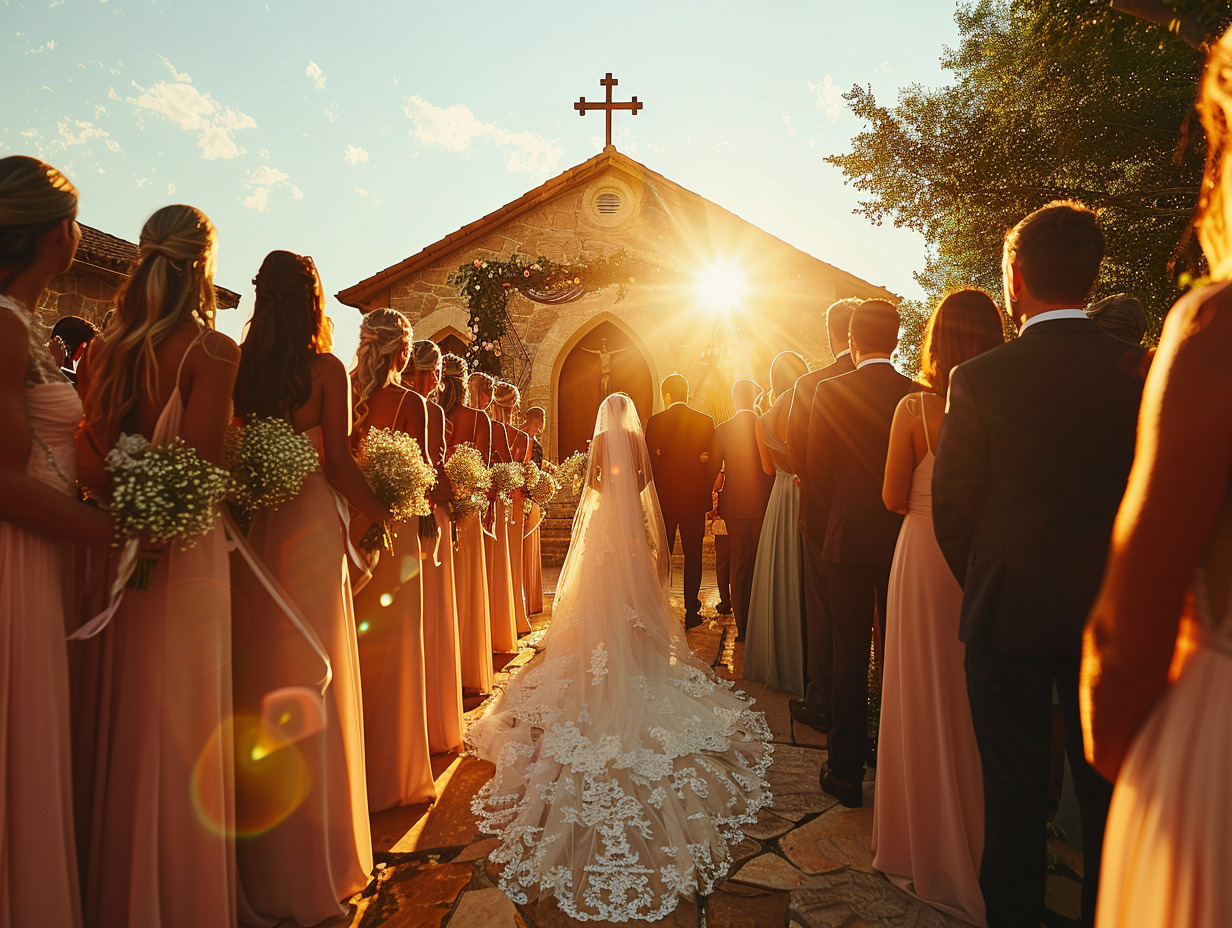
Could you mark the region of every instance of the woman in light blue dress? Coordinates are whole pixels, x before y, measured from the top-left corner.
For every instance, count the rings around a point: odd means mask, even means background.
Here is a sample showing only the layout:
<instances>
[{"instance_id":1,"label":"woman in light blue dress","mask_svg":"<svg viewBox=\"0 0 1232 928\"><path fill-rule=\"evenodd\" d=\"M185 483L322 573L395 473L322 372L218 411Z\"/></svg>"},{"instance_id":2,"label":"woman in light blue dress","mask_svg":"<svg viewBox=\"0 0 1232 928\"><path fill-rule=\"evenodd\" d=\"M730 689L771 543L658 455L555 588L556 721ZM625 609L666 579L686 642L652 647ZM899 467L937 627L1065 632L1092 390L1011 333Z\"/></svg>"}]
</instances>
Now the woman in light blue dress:
<instances>
[{"instance_id":1,"label":"woman in light blue dress","mask_svg":"<svg viewBox=\"0 0 1232 928\"><path fill-rule=\"evenodd\" d=\"M795 474L791 472L786 455L786 430L794 383L808 368L802 357L787 350L778 354L771 365L771 384L774 401L759 423L758 436L764 470L776 476L763 522L752 582L743 669L743 678L762 682L770 689L804 696L804 649L802 620L800 535L798 529L799 489Z\"/></svg>"}]
</instances>

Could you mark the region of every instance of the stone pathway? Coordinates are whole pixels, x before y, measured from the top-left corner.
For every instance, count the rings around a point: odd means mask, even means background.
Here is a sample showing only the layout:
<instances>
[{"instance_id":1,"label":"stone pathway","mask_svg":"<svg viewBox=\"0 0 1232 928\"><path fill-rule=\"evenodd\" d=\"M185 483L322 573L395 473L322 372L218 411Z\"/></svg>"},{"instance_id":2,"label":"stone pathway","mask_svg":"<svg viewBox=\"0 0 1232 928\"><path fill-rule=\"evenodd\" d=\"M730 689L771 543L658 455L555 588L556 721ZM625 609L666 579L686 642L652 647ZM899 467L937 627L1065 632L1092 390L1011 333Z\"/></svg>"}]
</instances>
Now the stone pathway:
<instances>
[{"instance_id":1,"label":"stone pathway","mask_svg":"<svg viewBox=\"0 0 1232 928\"><path fill-rule=\"evenodd\" d=\"M818 787L818 773L826 755L826 737L790 719L787 696L742 679L738 684L765 712L777 746L768 777L775 797L772 809L762 813L735 850L736 864L728 880L708 897L682 900L673 914L656 925L674 928L858 928L881 926L900 928L961 928L965 923L937 912L897 889L872 868L873 773L867 772L863 809L846 809ZM493 772L492 764L469 757L442 754L434 758L438 802L405 807L372 816L378 872L370 887L355 900L352 928L580 928L583 924L603 928L607 923L580 923L563 914L550 899L517 907L496 887L496 873L485 860L497 841L479 833L469 807L472 797ZM724 677L739 680L743 645L735 642L732 620L720 618L688 633L691 647ZM1050 876L1049 906L1070 916L1077 914L1077 882ZM1072 867L1081 868L1080 855L1058 843L1054 851ZM514 672L534 654L528 648L511 660L501 673ZM471 714L483 711L477 699L467 703ZM545 627L550 611L535 627Z\"/></svg>"}]
</instances>

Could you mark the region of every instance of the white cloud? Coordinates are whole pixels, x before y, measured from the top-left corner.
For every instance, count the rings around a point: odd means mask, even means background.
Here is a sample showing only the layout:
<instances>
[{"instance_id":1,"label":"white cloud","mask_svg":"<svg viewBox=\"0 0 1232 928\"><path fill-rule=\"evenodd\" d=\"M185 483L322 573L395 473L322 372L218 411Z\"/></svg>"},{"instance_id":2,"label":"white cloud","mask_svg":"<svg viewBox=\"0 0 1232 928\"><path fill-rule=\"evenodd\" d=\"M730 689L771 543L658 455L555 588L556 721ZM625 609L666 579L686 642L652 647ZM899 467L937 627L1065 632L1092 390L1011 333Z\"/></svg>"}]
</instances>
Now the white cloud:
<instances>
[{"instance_id":1,"label":"white cloud","mask_svg":"<svg viewBox=\"0 0 1232 928\"><path fill-rule=\"evenodd\" d=\"M243 200L243 205L249 208L255 209L259 212L268 212L269 192L268 188L260 187L253 190L255 191Z\"/></svg>"},{"instance_id":2,"label":"white cloud","mask_svg":"<svg viewBox=\"0 0 1232 928\"><path fill-rule=\"evenodd\" d=\"M822 110L829 121L833 123L840 113L843 107L842 90L833 80L831 76L826 74L822 83L808 82L808 88L816 97L816 108Z\"/></svg>"},{"instance_id":3,"label":"white cloud","mask_svg":"<svg viewBox=\"0 0 1232 928\"><path fill-rule=\"evenodd\" d=\"M246 151L235 142L234 133L257 125L253 117L218 102L208 93L202 93L193 85L189 76L175 70L174 66L164 58L164 62L176 77L174 82L160 81L146 89L133 82L138 95L125 98L128 103L162 116L175 123L183 130L197 132L197 139L206 160L235 158ZM113 99L120 99L112 89L107 96Z\"/></svg>"},{"instance_id":4,"label":"white cloud","mask_svg":"<svg viewBox=\"0 0 1232 928\"><path fill-rule=\"evenodd\" d=\"M404 97L404 113L413 123L409 134L424 144L435 146L448 151L462 151L468 149L478 140L487 140L500 148L508 171L512 173L546 173L554 169L565 152L556 142L529 131L511 132L492 123L479 121L465 104L455 104L441 109L417 95Z\"/></svg>"},{"instance_id":5,"label":"white cloud","mask_svg":"<svg viewBox=\"0 0 1232 928\"><path fill-rule=\"evenodd\" d=\"M167 195L170 196L175 194L176 190L176 185L173 183L167 183Z\"/></svg>"},{"instance_id":6,"label":"white cloud","mask_svg":"<svg viewBox=\"0 0 1232 928\"><path fill-rule=\"evenodd\" d=\"M273 186L289 180L289 174L266 165L261 165L255 170L251 172L246 183L252 185Z\"/></svg>"},{"instance_id":7,"label":"white cloud","mask_svg":"<svg viewBox=\"0 0 1232 928\"><path fill-rule=\"evenodd\" d=\"M325 110L324 115L332 122L336 122L339 117L339 109L337 100L333 100Z\"/></svg>"},{"instance_id":8,"label":"white cloud","mask_svg":"<svg viewBox=\"0 0 1232 928\"><path fill-rule=\"evenodd\" d=\"M268 149L264 148L259 148L257 151L258 156L264 159L269 159L270 153Z\"/></svg>"},{"instance_id":9,"label":"white cloud","mask_svg":"<svg viewBox=\"0 0 1232 928\"><path fill-rule=\"evenodd\" d=\"M294 199L303 199L303 192L295 185L290 183L290 174L267 165L260 165L254 170L248 172L248 177L244 183L252 191L243 200L244 206L264 213L269 210L271 191L286 187Z\"/></svg>"},{"instance_id":10,"label":"white cloud","mask_svg":"<svg viewBox=\"0 0 1232 928\"><path fill-rule=\"evenodd\" d=\"M787 113L782 113L780 119L780 123L788 128L786 130L789 135L794 136L797 134L797 130L791 124L791 116Z\"/></svg>"},{"instance_id":11,"label":"white cloud","mask_svg":"<svg viewBox=\"0 0 1232 928\"><path fill-rule=\"evenodd\" d=\"M52 39L40 46L26 49L24 53L28 55L39 54L48 51L54 50L57 46L56 40Z\"/></svg>"},{"instance_id":12,"label":"white cloud","mask_svg":"<svg viewBox=\"0 0 1232 928\"><path fill-rule=\"evenodd\" d=\"M353 190L361 197L368 197L371 193L367 190L362 188L357 187Z\"/></svg>"},{"instance_id":13,"label":"white cloud","mask_svg":"<svg viewBox=\"0 0 1232 928\"><path fill-rule=\"evenodd\" d=\"M890 61L882 61L875 69L875 73L888 73L893 70Z\"/></svg>"},{"instance_id":14,"label":"white cloud","mask_svg":"<svg viewBox=\"0 0 1232 928\"><path fill-rule=\"evenodd\" d=\"M180 83L192 83L191 77L186 73L177 71L173 64L164 56L159 55L160 59L163 63L170 71L175 82Z\"/></svg>"},{"instance_id":15,"label":"white cloud","mask_svg":"<svg viewBox=\"0 0 1232 928\"><path fill-rule=\"evenodd\" d=\"M149 177L140 177L136 182L135 187L140 188L146 186L149 182Z\"/></svg>"},{"instance_id":16,"label":"white cloud","mask_svg":"<svg viewBox=\"0 0 1232 928\"><path fill-rule=\"evenodd\" d=\"M355 164L359 162L366 162L370 159L366 150L348 143L344 157L344 161L348 164Z\"/></svg>"},{"instance_id":17,"label":"white cloud","mask_svg":"<svg viewBox=\"0 0 1232 928\"><path fill-rule=\"evenodd\" d=\"M322 90L325 88L327 79L323 76L322 69L315 62L310 60L305 71L307 77L314 82L315 89Z\"/></svg>"}]
</instances>

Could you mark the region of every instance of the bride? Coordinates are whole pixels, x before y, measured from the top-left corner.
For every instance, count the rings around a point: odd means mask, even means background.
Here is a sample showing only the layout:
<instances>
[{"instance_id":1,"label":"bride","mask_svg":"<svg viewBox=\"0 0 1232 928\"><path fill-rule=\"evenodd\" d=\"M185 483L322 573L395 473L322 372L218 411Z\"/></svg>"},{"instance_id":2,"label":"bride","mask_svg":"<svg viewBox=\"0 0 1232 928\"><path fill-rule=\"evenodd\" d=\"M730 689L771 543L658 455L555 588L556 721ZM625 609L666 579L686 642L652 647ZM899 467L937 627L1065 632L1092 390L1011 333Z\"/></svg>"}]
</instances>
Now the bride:
<instances>
[{"instance_id":1,"label":"bride","mask_svg":"<svg viewBox=\"0 0 1232 928\"><path fill-rule=\"evenodd\" d=\"M542 653L508 684L466 735L470 751L495 763L497 771L472 802L482 830L501 838L488 860L503 868L499 885L516 903L554 894L562 911L579 920L659 920L673 911L681 896L712 891L732 865L729 847L742 841L741 827L772 801L765 775L773 750L763 714L691 654L682 626L668 605L670 558L641 426L632 399L619 393L608 396L598 411L588 470Z\"/></svg>"}]
</instances>

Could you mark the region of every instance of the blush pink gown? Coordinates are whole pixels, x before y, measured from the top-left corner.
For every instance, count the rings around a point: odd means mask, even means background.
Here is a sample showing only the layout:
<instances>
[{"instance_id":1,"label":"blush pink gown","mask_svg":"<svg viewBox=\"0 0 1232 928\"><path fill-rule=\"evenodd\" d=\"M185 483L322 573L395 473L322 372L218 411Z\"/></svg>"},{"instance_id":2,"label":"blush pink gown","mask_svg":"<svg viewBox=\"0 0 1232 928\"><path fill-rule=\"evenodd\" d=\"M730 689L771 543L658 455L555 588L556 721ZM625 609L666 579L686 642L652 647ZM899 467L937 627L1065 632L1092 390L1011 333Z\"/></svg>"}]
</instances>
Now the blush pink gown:
<instances>
[{"instance_id":1,"label":"blush pink gown","mask_svg":"<svg viewBox=\"0 0 1232 928\"><path fill-rule=\"evenodd\" d=\"M936 542L931 517L931 478L934 460L931 448L913 473L907 513L901 528L890 575L872 842L875 866L896 885L941 910L978 926L985 922L983 897L978 882L984 827L981 764L973 730L965 682L964 647L957 636L962 594Z\"/></svg>"},{"instance_id":2,"label":"blush pink gown","mask_svg":"<svg viewBox=\"0 0 1232 928\"><path fill-rule=\"evenodd\" d=\"M443 507L434 505L433 510L438 526L437 567L426 546L422 572L424 653L426 673L428 746L431 753L453 752L462 748L463 713L462 684L458 616L455 589L454 561L449 518Z\"/></svg>"},{"instance_id":3,"label":"blush pink gown","mask_svg":"<svg viewBox=\"0 0 1232 928\"><path fill-rule=\"evenodd\" d=\"M510 536L517 531L517 525L510 523L506 505L498 500L494 505L494 520L492 538L485 541L491 628L491 642L493 651L507 653L517 651L517 617L511 560ZM518 548L520 562L520 542Z\"/></svg>"},{"instance_id":4,"label":"blush pink gown","mask_svg":"<svg viewBox=\"0 0 1232 928\"><path fill-rule=\"evenodd\" d=\"M526 601L526 611L528 616L537 615L543 613L543 581L540 524L543 515L537 504L528 518L528 524L535 527L524 535L522 559L523 563L523 588Z\"/></svg>"}]
</instances>

